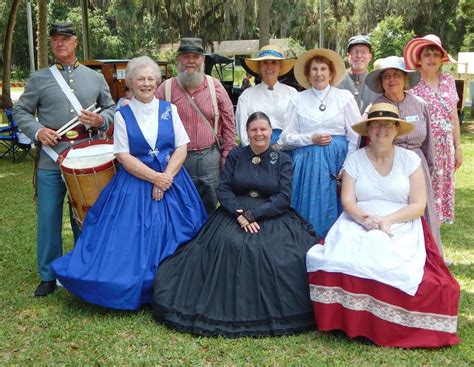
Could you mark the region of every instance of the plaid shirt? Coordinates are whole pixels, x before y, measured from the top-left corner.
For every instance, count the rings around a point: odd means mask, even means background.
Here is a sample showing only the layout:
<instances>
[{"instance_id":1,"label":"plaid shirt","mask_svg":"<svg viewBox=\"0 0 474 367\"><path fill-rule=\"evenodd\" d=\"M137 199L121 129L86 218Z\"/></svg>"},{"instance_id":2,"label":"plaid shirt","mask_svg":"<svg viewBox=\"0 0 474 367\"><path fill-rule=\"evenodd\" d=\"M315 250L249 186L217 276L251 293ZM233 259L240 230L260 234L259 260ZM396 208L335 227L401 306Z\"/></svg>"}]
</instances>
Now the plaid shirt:
<instances>
[{"instance_id":1,"label":"plaid shirt","mask_svg":"<svg viewBox=\"0 0 474 367\"><path fill-rule=\"evenodd\" d=\"M176 77L173 77L171 87L171 102L177 106L178 113L182 121L190 140L188 147L189 150L202 149L209 147L215 142L214 136L207 123L203 121L199 114L190 104L185 90L179 86ZM223 157L226 157L231 149L235 146L235 131L233 107L232 103L227 93L222 85L218 80L214 78L219 115L218 136L222 142L222 151ZM205 78L202 84L192 93L188 93L204 114L212 125L214 124L214 111L207 81ZM157 99L165 100L165 83L163 82L159 87L156 93Z\"/></svg>"}]
</instances>

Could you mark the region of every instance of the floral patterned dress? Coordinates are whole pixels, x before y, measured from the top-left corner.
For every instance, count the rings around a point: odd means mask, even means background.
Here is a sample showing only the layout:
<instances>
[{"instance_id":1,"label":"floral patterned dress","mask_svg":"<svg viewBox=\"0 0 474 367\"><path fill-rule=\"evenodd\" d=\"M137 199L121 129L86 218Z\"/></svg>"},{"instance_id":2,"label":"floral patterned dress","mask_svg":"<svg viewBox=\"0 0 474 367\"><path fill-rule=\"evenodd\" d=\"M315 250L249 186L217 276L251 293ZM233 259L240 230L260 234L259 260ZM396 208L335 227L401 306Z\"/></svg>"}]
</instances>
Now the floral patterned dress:
<instances>
[{"instance_id":1,"label":"floral patterned dress","mask_svg":"<svg viewBox=\"0 0 474 367\"><path fill-rule=\"evenodd\" d=\"M428 84L423 80L414 88L410 92L421 97L428 103L430 116L430 120L435 148L434 169L432 175L432 181L435 200L435 205L441 223L452 223L454 219L455 187L454 177L455 167L455 157L453 131L453 119L452 112L455 108L459 99L457 93L454 80L451 75L440 73L438 83L438 91L434 92Z\"/></svg>"}]
</instances>

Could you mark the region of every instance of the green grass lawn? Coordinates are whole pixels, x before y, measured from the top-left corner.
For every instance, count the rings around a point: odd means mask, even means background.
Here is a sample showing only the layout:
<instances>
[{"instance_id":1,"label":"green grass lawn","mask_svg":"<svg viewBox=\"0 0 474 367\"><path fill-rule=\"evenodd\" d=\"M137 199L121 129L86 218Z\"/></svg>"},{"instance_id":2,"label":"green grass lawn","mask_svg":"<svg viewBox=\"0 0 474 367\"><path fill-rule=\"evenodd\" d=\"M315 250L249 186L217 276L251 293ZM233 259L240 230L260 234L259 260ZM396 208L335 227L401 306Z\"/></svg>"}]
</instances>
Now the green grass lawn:
<instances>
[{"instance_id":1,"label":"green grass lawn","mask_svg":"<svg viewBox=\"0 0 474 367\"><path fill-rule=\"evenodd\" d=\"M474 130L474 124L464 124L463 141L464 163L457 175L457 203L455 224L442 226L442 235L447 256L455 262L451 269L462 289L459 313L458 332L462 342L457 346L432 350L409 350L377 347L363 340L352 340L337 332L323 333L315 331L296 336L234 339L196 337L171 331L152 320L150 309L146 307L137 312L124 312L112 311L90 305L60 289L47 298L33 298L32 294L38 282L35 256L35 211L32 183L33 163L31 159L15 164L6 158L0 159L0 280L0 365L58 364L81 365L165 364L170 365L312 365L362 366L366 365L453 366L474 366ZM72 234L66 219L64 227L64 239L66 250L72 247Z\"/></svg>"}]
</instances>

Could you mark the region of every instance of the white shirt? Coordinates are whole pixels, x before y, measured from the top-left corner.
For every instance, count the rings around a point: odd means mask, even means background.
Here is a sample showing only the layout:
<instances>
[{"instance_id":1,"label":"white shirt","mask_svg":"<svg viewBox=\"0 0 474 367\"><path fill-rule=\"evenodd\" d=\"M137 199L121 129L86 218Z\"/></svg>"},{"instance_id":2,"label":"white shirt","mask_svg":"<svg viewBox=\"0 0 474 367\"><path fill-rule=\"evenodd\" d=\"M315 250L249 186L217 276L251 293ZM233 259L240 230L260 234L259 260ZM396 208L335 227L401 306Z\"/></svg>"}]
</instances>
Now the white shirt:
<instances>
[{"instance_id":1,"label":"white shirt","mask_svg":"<svg viewBox=\"0 0 474 367\"><path fill-rule=\"evenodd\" d=\"M277 81L273 87L273 90L268 89L268 85L263 82L253 87L246 89L239 98L236 110L236 122L237 132L240 138L241 144L245 146L249 144L246 128L246 123L249 116L253 113L258 111L263 112L269 116L273 128L285 129L288 124L284 117L288 107L291 98L297 94L296 89L287 85L280 83Z\"/></svg>"},{"instance_id":2,"label":"white shirt","mask_svg":"<svg viewBox=\"0 0 474 367\"><path fill-rule=\"evenodd\" d=\"M298 147L312 145L312 135L317 134L344 135L349 141L348 154L353 152L357 147L359 135L350 127L361 120L361 115L359 109L353 96L349 91L336 88L329 85L322 91L312 88L308 89L299 93L291 99L288 111L285 117L289 123L288 127L281 133L280 140L284 145ZM327 108L322 112L318 107L323 103Z\"/></svg>"},{"instance_id":3,"label":"white shirt","mask_svg":"<svg viewBox=\"0 0 474 367\"><path fill-rule=\"evenodd\" d=\"M143 103L133 98L129 104L140 128L146 140L152 149L155 147L159 127L158 122L159 100L155 98L149 103ZM125 121L119 110L114 117L114 153L130 153L128 137ZM176 147L186 144L190 141L179 116L175 105L171 104L172 117L173 123L175 146Z\"/></svg>"}]
</instances>

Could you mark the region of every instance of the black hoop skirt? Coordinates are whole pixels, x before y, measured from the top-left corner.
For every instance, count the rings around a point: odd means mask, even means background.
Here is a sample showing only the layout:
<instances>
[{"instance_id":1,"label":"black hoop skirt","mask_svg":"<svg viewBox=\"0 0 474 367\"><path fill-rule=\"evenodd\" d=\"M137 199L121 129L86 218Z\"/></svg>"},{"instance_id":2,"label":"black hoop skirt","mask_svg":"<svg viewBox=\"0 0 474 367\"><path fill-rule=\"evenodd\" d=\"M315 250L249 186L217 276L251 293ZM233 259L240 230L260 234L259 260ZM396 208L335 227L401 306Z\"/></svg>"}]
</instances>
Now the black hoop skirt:
<instances>
[{"instance_id":1,"label":"black hoop skirt","mask_svg":"<svg viewBox=\"0 0 474 367\"><path fill-rule=\"evenodd\" d=\"M318 240L310 224L291 209L284 214L259 221L261 229L257 234L247 233L241 229L235 218L229 215L223 208L219 208L209 218L206 224L195 238L160 265L154 284L153 314L155 319L177 330L207 336L221 335L226 337L279 335L292 334L315 329L305 263L306 253ZM251 201L254 206L261 202L261 198L239 197L240 201Z\"/></svg>"}]
</instances>

